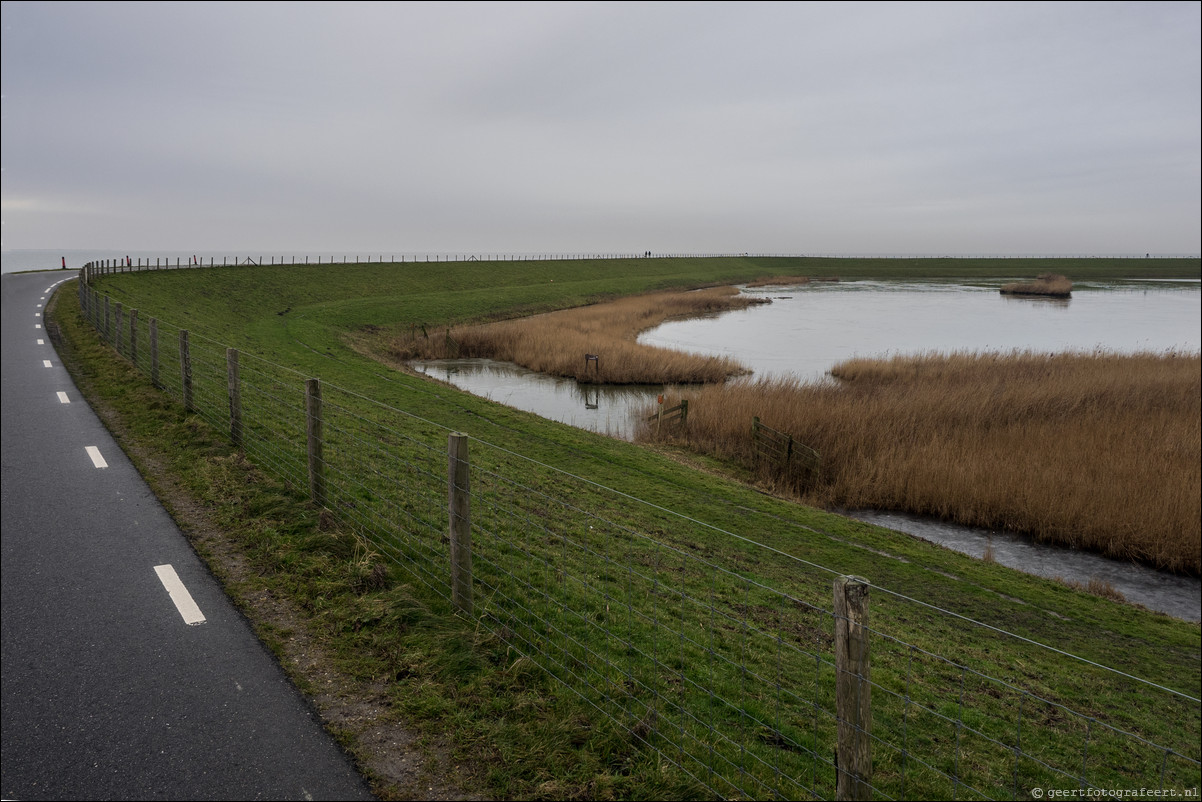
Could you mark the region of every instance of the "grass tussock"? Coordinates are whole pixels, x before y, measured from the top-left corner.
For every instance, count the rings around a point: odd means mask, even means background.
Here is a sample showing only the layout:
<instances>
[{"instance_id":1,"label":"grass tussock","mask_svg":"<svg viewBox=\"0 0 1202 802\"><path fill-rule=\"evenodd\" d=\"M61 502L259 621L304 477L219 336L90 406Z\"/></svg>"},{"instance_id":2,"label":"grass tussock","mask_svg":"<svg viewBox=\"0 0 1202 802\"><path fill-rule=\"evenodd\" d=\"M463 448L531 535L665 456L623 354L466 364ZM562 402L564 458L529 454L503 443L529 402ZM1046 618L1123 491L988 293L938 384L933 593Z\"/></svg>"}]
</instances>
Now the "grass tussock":
<instances>
[{"instance_id":1,"label":"grass tussock","mask_svg":"<svg viewBox=\"0 0 1202 802\"><path fill-rule=\"evenodd\" d=\"M648 294L512 320L431 331L416 327L402 336L394 337L389 346L390 355L398 360L452 358L488 358L516 363L531 370L591 383L638 384L720 382L748 371L730 358L695 355L636 343L637 334L670 319L692 317L742 308L761 301L740 296L734 287L717 287L694 291Z\"/></svg>"},{"instance_id":2,"label":"grass tussock","mask_svg":"<svg viewBox=\"0 0 1202 802\"><path fill-rule=\"evenodd\" d=\"M816 474L795 463L768 466L766 481L772 488L827 507L890 509L934 516L957 523L1027 533L1037 539L1197 575L1202 568L1200 512L1200 384L1202 360L1197 354L1017 353L932 354L876 360L851 359L831 371L841 382L806 383L779 379L738 382L691 391L687 432L648 429L639 436L644 440L676 438L690 448L757 469L749 432L753 416L820 452L822 462Z\"/></svg>"},{"instance_id":3,"label":"grass tussock","mask_svg":"<svg viewBox=\"0 0 1202 802\"><path fill-rule=\"evenodd\" d=\"M1122 603L1127 603L1126 596L1109 582L1092 576L1087 583L1065 578L1057 575L1055 581L1069 588Z\"/></svg>"},{"instance_id":4,"label":"grass tussock","mask_svg":"<svg viewBox=\"0 0 1202 802\"><path fill-rule=\"evenodd\" d=\"M1003 285L1000 289L1001 294L1028 295L1034 295L1054 297L1070 297L1072 289L1072 281L1063 275L1050 273L1044 273L1037 276L1035 280L1026 282L1014 282Z\"/></svg>"}]
</instances>

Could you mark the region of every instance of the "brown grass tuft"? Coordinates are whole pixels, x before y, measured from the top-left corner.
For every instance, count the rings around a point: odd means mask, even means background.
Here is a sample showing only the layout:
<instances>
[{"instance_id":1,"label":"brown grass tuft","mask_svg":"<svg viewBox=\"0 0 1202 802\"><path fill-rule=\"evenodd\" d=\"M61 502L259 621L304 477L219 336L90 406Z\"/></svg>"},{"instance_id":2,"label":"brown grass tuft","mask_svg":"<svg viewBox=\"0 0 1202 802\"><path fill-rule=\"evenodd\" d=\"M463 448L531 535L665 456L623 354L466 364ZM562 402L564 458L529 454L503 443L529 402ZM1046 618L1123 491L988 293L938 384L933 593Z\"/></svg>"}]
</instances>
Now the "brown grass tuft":
<instances>
[{"instance_id":1,"label":"brown grass tuft","mask_svg":"<svg viewBox=\"0 0 1202 802\"><path fill-rule=\"evenodd\" d=\"M1073 589L1126 604L1127 600L1124 594L1107 581L1092 576L1086 584L1076 580L1066 579L1060 576L1055 576L1055 581Z\"/></svg>"}]
</instances>

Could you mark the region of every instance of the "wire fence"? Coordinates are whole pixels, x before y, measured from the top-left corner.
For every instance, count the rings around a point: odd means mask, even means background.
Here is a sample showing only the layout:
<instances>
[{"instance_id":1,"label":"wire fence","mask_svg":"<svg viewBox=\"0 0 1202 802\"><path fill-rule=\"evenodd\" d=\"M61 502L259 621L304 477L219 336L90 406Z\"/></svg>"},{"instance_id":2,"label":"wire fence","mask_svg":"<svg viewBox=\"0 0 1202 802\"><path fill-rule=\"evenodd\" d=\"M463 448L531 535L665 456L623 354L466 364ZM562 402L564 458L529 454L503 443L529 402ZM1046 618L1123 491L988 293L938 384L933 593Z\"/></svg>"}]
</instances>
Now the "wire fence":
<instances>
[{"instance_id":1,"label":"wire fence","mask_svg":"<svg viewBox=\"0 0 1202 802\"><path fill-rule=\"evenodd\" d=\"M554 678L567 691L629 735L631 746L692 781L704 794L722 798L1036 798L1052 789L1097 797L1136 787L1185 798L1199 788L1202 705L1196 696L1128 675L860 579L872 602L861 618L838 609L841 573L477 438L464 438L471 454L457 452L450 439L466 437L436 423L328 384L114 304L82 270L79 291L81 309L101 335L160 388L235 440L249 459L300 492L319 493L322 506L431 593L465 610L522 661ZM457 515L467 522L471 568L466 608L454 578L464 559L452 554ZM843 662L848 624L860 632L864 664ZM823 534L787 521L776 521L802 544ZM858 739L870 757L855 756L847 738ZM848 709L870 701L863 714Z\"/></svg>"},{"instance_id":2,"label":"wire fence","mask_svg":"<svg viewBox=\"0 0 1202 802\"><path fill-rule=\"evenodd\" d=\"M288 254L253 253L238 255L184 255L179 253L163 256L138 255L108 258L87 263L82 269L94 276L142 271L224 266L303 266L314 265L440 263L482 261L505 262L521 261L680 258L867 259L901 260L988 259L992 260L1153 259L1198 259L1197 253L1053 254L897 254L875 253L717 252L595 252L577 253L544 251L525 253L406 253L338 254L334 253ZM66 256L62 267L66 269Z\"/></svg>"}]
</instances>

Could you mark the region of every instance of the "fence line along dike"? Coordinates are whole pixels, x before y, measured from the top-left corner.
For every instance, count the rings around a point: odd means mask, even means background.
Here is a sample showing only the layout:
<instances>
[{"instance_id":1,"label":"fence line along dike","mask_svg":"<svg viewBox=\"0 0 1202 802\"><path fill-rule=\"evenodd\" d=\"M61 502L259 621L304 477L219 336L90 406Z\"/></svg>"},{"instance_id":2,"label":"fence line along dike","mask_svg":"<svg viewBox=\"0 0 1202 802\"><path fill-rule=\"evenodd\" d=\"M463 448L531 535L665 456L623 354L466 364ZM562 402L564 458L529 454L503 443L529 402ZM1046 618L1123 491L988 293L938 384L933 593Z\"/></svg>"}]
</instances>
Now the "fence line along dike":
<instances>
[{"instance_id":1,"label":"fence line along dike","mask_svg":"<svg viewBox=\"0 0 1202 802\"><path fill-rule=\"evenodd\" d=\"M814 527L745 508L755 527L743 532L670 507L672 487L648 486L645 497L611 487L580 469L566 469L425 417L273 362L141 310L128 290L114 301L108 279L137 269L88 265L79 272L78 307L98 334L168 396L228 438L250 461L337 519L472 631L486 631L596 719L625 734L633 763L654 762L658 772L700 796L728 798L1031 798L1052 788L1104 793L1117 788L1149 788L1167 795L1199 787L1201 714L1196 669L1180 690L1073 654L1076 630L1035 607L982 588L998 618L985 621L890 589L893 574L912 560L869 545L842 544L849 566L808 559L838 539ZM1006 627L1006 622L1065 639L1051 646ZM931 571L929 589L964 586L960 578Z\"/></svg>"}]
</instances>

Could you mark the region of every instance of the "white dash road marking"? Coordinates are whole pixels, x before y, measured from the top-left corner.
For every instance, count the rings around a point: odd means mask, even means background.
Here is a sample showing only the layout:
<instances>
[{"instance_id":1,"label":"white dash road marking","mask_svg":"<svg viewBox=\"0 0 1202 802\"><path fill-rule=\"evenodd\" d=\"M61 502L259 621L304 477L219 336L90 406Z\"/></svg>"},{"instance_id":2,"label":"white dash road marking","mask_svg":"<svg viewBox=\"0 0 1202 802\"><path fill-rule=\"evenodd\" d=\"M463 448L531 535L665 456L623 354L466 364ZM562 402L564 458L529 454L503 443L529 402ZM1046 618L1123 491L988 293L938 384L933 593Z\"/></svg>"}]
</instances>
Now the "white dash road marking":
<instances>
[{"instance_id":1,"label":"white dash road marking","mask_svg":"<svg viewBox=\"0 0 1202 802\"><path fill-rule=\"evenodd\" d=\"M44 345L44 339L40 338L36 339L37 345Z\"/></svg>"},{"instance_id":2,"label":"white dash road marking","mask_svg":"<svg viewBox=\"0 0 1202 802\"><path fill-rule=\"evenodd\" d=\"M41 324L35 324L35 329L41 329Z\"/></svg>"},{"instance_id":3,"label":"white dash road marking","mask_svg":"<svg viewBox=\"0 0 1202 802\"><path fill-rule=\"evenodd\" d=\"M155 570L173 602L186 623L190 626L196 626L207 621L187 589L178 576L172 565L166 563L165 565L155 566Z\"/></svg>"},{"instance_id":4,"label":"white dash road marking","mask_svg":"<svg viewBox=\"0 0 1202 802\"><path fill-rule=\"evenodd\" d=\"M61 404L69 404L70 400L65 392L60 391L56 393Z\"/></svg>"},{"instance_id":5,"label":"white dash road marking","mask_svg":"<svg viewBox=\"0 0 1202 802\"><path fill-rule=\"evenodd\" d=\"M52 364L50 360L43 360L43 366L47 368L51 368Z\"/></svg>"},{"instance_id":6,"label":"white dash road marking","mask_svg":"<svg viewBox=\"0 0 1202 802\"><path fill-rule=\"evenodd\" d=\"M85 450L96 468L105 468L109 466L101 454L99 449L94 446L88 446Z\"/></svg>"}]
</instances>

